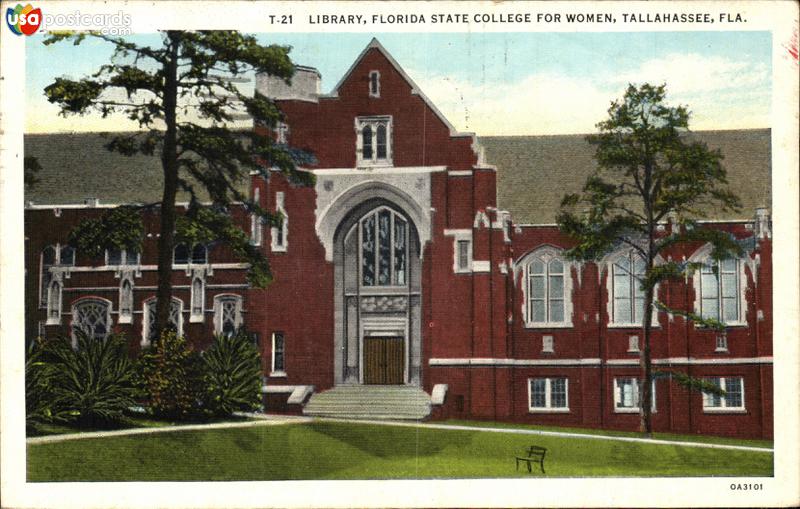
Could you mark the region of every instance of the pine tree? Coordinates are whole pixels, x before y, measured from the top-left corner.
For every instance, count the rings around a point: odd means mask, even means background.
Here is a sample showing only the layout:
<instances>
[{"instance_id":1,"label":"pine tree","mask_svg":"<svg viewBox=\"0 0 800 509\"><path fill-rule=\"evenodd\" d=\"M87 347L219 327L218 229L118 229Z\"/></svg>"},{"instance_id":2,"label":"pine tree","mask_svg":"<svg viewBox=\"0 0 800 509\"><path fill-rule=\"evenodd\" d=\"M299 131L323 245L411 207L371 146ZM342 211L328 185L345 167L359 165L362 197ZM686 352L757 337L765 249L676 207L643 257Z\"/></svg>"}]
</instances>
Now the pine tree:
<instances>
[{"instance_id":1,"label":"pine tree","mask_svg":"<svg viewBox=\"0 0 800 509\"><path fill-rule=\"evenodd\" d=\"M142 154L160 157L164 180L161 201L146 205L160 209L160 234L158 240L158 276L156 326L159 331L167 327L171 298L170 280L176 231L190 242L220 240L230 245L236 254L250 263L249 281L262 288L272 280L266 256L248 242L248 237L230 218L228 207L234 202L242 202L249 211L274 224L281 218L278 214L271 214L238 190L235 184L254 170L266 175L269 167L282 171L293 184L306 185L313 183L313 174L297 170L295 164L312 160L310 156L273 143L272 139L253 130L246 132L229 128L238 107L266 129L274 128L281 119L281 113L273 102L261 94L247 95L236 86L236 80L254 73L264 73L290 81L294 71L287 46L259 44L255 37L233 31L161 32L161 45L149 46L98 33L53 33L45 41L46 45L68 40L77 45L89 38L105 41L114 47L112 59L91 75L77 80L60 77L44 89L48 100L60 106L62 115L98 112L104 118L122 114L140 125L140 131L111 137L106 148L124 155ZM98 250L111 247L134 249L142 244L141 228L127 229L144 207L129 207L122 211L85 222L72 238L79 249ZM190 203L185 216L177 216L175 206L178 190L189 193ZM213 206L202 208L198 196L203 191L209 196ZM127 215L121 223L114 222Z\"/></svg>"},{"instance_id":2,"label":"pine tree","mask_svg":"<svg viewBox=\"0 0 800 509\"><path fill-rule=\"evenodd\" d=\"M671 375L674 381L690 388L708 392L719 391L704 381L673 373L657 373L652 369L651 348L652 310L685 316L694 323L724 331L724 325L717 320L705 319L686 310L671 309L656 299L655 286L666 280L681 280L698 268L699 264L661 260L658 255L680 244L702 242L712 244L711 258L718 260L742 255L742 249L729 234L699 224L697 220L713 207L716 212L734 211L740 208L738 197L726 189L727 180L721 153L690 137L688 129L690 114L685 106L672 107L665 104L666 86L629 85L622 100L611 102L607 119L597 124L599 132L586 138L595 147L596 171L587 178L582 193L565 195L557 221L561 229L575 240L575 246L568 250L567 255L578 260L596 260L622 246L631 248L644 264L643 276L636 276L644 295L640 365L640 400L641 430L648 436L652 433L651 412L653 376ZM658 232L658 224L668 220L676 226L667 234Z\"/></svg>"}]
</instances>

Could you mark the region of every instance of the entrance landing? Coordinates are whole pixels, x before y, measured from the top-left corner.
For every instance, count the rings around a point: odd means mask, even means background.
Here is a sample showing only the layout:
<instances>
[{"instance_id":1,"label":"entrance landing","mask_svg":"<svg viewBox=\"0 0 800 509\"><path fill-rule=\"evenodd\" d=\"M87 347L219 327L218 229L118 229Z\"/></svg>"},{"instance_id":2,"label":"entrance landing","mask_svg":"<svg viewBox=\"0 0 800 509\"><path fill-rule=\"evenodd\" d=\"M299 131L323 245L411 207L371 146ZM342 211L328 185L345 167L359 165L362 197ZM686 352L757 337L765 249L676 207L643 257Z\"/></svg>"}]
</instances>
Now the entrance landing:
<instances>
[{"instance_id":1,"label":"entrance landing","mask_svg":"<svg viewBox=\"0 0 800 509\"><path fill-rule=\"evenodd\" d=\"M424 420L431 412L431 400L429 395L418 387L391 385L343 385L323 392L314 394L303 409L303 414L309 416L356 419L395 420Z\"/></svg>"}]
</instances>

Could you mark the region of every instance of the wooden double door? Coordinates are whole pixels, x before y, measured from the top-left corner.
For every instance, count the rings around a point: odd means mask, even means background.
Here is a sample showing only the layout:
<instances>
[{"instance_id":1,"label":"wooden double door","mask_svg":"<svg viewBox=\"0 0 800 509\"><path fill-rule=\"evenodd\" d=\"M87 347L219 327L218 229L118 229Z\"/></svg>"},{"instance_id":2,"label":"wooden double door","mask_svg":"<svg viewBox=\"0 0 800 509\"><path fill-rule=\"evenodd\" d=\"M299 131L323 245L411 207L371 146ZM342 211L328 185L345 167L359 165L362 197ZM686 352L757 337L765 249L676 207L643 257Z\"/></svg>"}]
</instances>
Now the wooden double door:
<instances>
[{"instance_id":1,"label":"wooden double door","mask_svg":"<svg viewBox=\"0 0 800 509\"><path fill-rule=\"evenodd\" d=\"M364 341L364 383L376 385L396 385L404 383L404 364L405 356L404 339L400 337L366 337Z\"/></svg>"}]
</instances>

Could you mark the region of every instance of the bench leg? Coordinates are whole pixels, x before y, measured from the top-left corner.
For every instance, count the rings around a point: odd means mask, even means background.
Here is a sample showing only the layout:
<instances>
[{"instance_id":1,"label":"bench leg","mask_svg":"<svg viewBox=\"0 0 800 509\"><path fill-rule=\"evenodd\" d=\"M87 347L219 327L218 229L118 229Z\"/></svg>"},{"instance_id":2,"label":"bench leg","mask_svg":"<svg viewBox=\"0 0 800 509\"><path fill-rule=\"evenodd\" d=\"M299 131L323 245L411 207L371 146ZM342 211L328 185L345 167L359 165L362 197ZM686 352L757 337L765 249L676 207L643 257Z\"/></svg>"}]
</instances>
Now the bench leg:
<instances>
[{"instance_id":1,"label":"bench leg","mask_svg":"<svg viewBox=\"0 0 800 509\"><path fill-rule=\"evenodd\" d=\"M529 474L530 473L532 473L532 468L531 461L527 461L527 466Z\"/></svg>"},{"instance_id":2,"label":"bench leg","mask_svg":"<svg viewBox=\"0 0 800 509\"><path fill-rule=\"evenodd\" d=\"M542 473L546 473L545 472L543 465L543 460L544 459L540 460L540 466Z\"/></svg>"}]
</instances>

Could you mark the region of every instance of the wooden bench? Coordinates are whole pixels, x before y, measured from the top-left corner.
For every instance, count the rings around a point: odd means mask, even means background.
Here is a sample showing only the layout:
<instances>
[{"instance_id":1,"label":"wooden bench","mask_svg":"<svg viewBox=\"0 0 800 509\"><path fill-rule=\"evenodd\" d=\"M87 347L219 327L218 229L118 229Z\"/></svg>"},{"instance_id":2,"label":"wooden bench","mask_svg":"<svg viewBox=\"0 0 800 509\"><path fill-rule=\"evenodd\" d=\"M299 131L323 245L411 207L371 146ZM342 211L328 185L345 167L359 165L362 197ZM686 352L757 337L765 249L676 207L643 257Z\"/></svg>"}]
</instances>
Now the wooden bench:
<instances>
[{"instance_id":1,"label":"wooden bench","mask_svg":"<svg viewBox=\"0 0 800 509\"><path fill-rule=\"evenodd\" d=\"M538 463L542 472L545 473L543 465L544 460L547 449L539 446L530 446L527 451L527 456L515 456L517 472L519 469L520 462L524 462L527 466L528 472L532 473L532 463Z\"/></svg>"}]
</instances>

